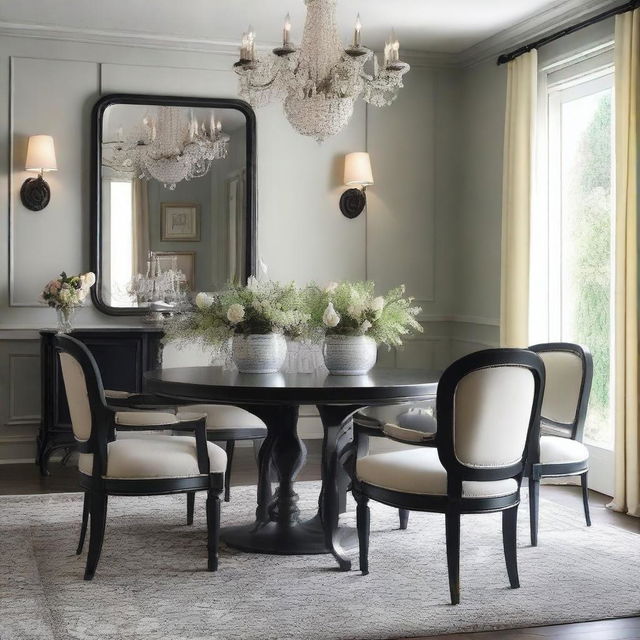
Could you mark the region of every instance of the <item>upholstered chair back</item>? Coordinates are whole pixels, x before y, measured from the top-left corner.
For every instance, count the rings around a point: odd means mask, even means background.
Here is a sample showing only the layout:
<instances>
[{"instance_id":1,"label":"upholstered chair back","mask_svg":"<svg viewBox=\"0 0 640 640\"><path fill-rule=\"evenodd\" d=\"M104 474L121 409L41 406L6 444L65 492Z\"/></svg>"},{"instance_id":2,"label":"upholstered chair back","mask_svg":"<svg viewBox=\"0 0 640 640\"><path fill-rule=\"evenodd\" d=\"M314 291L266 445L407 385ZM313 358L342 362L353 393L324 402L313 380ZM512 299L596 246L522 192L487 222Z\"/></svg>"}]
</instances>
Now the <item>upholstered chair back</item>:
<instances>
[{"instance_id":1,"label":"upholstered chair back","mask_svg":"<svg viewBox=\"0 0 640 640\"><path fill-rule=\"evenodd\" d=\"M93 357L84 344L69 336L57 336L55 340L55 346L58 351L67 400L69 408L74 437L80 442L87 442L91 440L96 420L96 409L105 406L104 393L98 368Z\"/></svg>"},{"instance_id":2,"label":"upholstered chair back","mask_svg":"<svg viewBox=\"0 0 640 640\"><path fill-rule=\"evenodd\" d=\"M534 345L529 348L538 354L544 362L546 371L546 382L541 414L542 423L551 426L554 435L563 435L581 440L583 431L591 385L593 368L591 354L584 347L570 343L550 343Z\"/></svg>"},{"instance_id":3,"label":"upholstered chair back","mask_svg":"<svg viewBox=\"0 0 640 640\"><path fill-rule=\"evenodd\" d=\"M544 366L539 357L530 351L515 349L494 349L474 353L456 362L444 372L438 387L437 408L438 429L436 439L440 460L452 477L467 480L497 480L516 476L521 471L532 431L538 423L544 383Z\"/></svg>"}]
</instances>

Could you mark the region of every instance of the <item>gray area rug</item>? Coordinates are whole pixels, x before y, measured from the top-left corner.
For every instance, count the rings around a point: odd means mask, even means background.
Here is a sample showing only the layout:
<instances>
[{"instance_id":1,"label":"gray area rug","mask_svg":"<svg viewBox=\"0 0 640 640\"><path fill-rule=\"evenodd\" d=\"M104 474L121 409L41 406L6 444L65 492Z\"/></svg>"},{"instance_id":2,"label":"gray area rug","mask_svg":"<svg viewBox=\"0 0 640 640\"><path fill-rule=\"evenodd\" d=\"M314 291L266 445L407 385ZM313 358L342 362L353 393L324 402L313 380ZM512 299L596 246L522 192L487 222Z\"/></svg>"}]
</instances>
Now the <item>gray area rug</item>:
<instances>
[{"instance_id":1,"label":"gray area rug","mask_svg":"<svg viewBox=\"0 0 640 640\"><path fill-rule=\"evenodd\" d=\"M462 517L461 605L449 606L444 537L444 516L412 513L408 531L398 531L396 510L372 503L371 574L363 578L357 570L338 572L331 556L274 556L246 554L222 546L219 572L206 572L204 496L199 493L194 526L185 526L185 496L142 498L111 498L104 549L96 577L90 584L82 580L85 556L74 556L81 511L81 494L0 497L0 640L125 639L129 640L254 639L385 639L460 631L485 630L638 615L640 611L640 536L608 526L584 527L581 513L544 500L541 506L540 547L529 548L526 504L521 507L519 529L520 590L510 590L502 555L499 514ZM233 488L231 502L223 505L223 525L248 522L255 509L255 487ZM314 515L319 483L299 483L300 505L305 514ZM355 524L353 501L343 522Z\"/></svg>"}]
</instances>

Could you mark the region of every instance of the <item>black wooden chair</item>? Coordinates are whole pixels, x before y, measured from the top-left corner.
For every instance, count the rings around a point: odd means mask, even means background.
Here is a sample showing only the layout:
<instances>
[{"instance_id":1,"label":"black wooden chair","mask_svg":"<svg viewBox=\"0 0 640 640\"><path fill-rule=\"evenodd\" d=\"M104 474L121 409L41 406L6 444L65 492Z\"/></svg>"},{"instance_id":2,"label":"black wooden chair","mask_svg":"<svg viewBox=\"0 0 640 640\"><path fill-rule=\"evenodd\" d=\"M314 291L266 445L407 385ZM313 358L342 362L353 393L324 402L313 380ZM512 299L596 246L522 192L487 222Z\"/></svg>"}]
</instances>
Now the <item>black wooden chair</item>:
<instances>
[{"instance_id":1,"label":"black wooden chair","mask_svg":"<svg viewBox=\"0 0 640 640\"><path fill-rule=\"evenodd\" d=\"M108 495L136 496L207 491L208 570L217 570L220 517L220 494L223 488L226 455L223 449L206 441L205 415L181 422L174 414L148 411L117 411L107 405L97 364L86 346L70 336L56 336L55 345L58 350L74 436L78 444L80 484L85 493L81 531L78 553L82 550L88 520L90 524L89 550L84 577L87 581L93 578L99 561L105 530ZM117 439L118 428L142 428L146 431L166 430L194 432L195 436L141 435Z\"/></svg>"},{"instance_id":2,"label":"black wooden chair","mask_svg":"<svg viewBox=\"0 0 640 640\"><path fill-rule=\"evenodd\" d=\"M540 480L545 477L580 476L586 525L591 526L589 508L587 479L589 464L589 451L582 442L593 373L592 356L585 347L571 343L549 343L534 345L528 348L540 356L546 367L546 383L541 412L540 440L531 447L529 462L529 493L531 545L538 546L539 492Z\"/></svg>"},{"instance_id":3,"label":"black wooden chair","mask_svg":"<svg viewBox=\"0 0 640 640\"><path fill-rule=\"evenodd\" d=\"M421 432L426 433L434 433L437 427L435 415L435 397L434 399L415 403L406 403L395 405L389 405L371 406L357 412L353 417L354 430L358 431L357 438L361 441L361 455L391 451L412 449L412 445L390 439L386 435L383 430L383 426L390 423ZM408 529L409 509L399 509L399 527L402 531Z\"/></svg>"},{"instance_id":4,"label":"black wooden chair","mask_svg":"<svg viewBox=\"0 0 640 640\"><path fill-rule=\"evenodd\" d=\"M517 510L520 500L520 487L529 444L538 437L539 419L545 375L543 363L537 355L527 350L511 349L492 349L474 353L455 362L445 371L438 385L437 400L437 434L427 434L395 425L386 425L383 429L390 438L418 446L414 449L357 457L352 489L357 503L357 522L360 547L360 568L364 576L369 572L368 555L370 519L368 500L372 499L396 508L445 514L447 558L451 603L459 603L460 514L502 512L503 546L511 588L519 587L516 547Z\"/></svg>"}]
</instances>

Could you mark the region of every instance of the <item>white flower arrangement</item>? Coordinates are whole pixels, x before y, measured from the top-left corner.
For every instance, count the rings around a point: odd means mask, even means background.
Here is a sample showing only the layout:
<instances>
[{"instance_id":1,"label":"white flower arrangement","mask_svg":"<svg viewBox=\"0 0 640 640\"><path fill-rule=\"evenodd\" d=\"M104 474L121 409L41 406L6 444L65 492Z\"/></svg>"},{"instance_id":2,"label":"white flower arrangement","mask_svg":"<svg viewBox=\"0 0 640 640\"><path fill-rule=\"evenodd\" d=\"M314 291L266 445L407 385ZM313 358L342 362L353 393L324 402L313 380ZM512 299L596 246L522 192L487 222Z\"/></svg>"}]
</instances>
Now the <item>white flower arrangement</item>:
<instances>
[{"instance_id":1,"label":"white flower arrangement","mask_svg":"<svg viewBox=\"0 0 640 640\"><path fill-rule=\"evenodd\" d=\"M422 309L412 305L413 299L404 297L405 290L403 285L392 290L383 296L375 296L375 282L355 282L331 283L323 288L309 286L307 294L307 308L311 318L311 327L325 335L361 336L366 335L374 339L376 343L391 346L401 346L402 337L412 331L422 331L422 325L415 319Z\"/></svg>"},{"instance_id":2,"label":"white flower arrangement","mask_svg":"<svg viewBox=\"0 0 640 640\"><path fill-rule=\"evenodd\" d=\"M94 274L90 272L73 276L69 276L63 271L58 278L50 281L46 284L41 294L41 300L49 306L58 309L69 309L82 305L89 292L91 286L95 284L96 279Z\"/></svg>"},{"instance_id":3,"label":"white flower arrangement","mask_svg":"<svg viewBox=\"0 0 640 640\"><path fill-rule=\"evenodd\" d=\"M293 284L283 285L273 281L260 281L251 277L246 286L230 285L223 291L211 294L202 292L195 297L195 308L187 314L180 314L167 325L165 330L168 340L188 341L197 338L216 346L222 346L234 335L279 333L291 338L304 338L319 341L326 335L369 336L379 344L398 346L402 344L402 337L413 331L422 331L422 327L416 318L421 309L412 305L413 299L404 297L404 286L397 287L383 296L376 296L374 282L331 283L322 289L312 284L301 290Z\"/></svg>"},{"instance_id":4,"label":"white flower arrangement","mask_svg":"<svg viewBox=\"0 0 640 640\"><path fill-rule=\"evenodd\" d=\"M180 341L200 338L213 345L220 346L226 343L229 338L235 335L242 335L278 333L293 338L302 336L307 329L310 317L304 308L304 293L292 283L285 285L272 281L258 281L255 277L250 277L246 286L230 285L223 291L211 294L203 292L197 294L195 301L195 309L186 314L178 315L166 328L167 339Z\"/></svg>"}]
</instances>

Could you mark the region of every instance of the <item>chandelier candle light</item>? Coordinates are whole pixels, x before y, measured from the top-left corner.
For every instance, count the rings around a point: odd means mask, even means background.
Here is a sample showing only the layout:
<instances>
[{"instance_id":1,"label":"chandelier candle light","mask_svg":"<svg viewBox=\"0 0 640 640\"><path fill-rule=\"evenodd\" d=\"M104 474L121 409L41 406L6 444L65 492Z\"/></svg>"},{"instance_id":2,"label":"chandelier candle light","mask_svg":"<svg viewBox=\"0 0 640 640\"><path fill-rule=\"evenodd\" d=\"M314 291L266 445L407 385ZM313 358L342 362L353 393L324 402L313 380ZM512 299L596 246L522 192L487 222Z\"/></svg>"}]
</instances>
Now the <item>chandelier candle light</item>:
<instances>
[{"instance_id":1,"label":"chandelier candle light","mask_svg":"<svg viewBox=\"0 0 640 640\"><path fill-rule=\"evenodd\" d=\"M321 141L341 131L348 123L352 115L355 102L361 95L365 102L380 107L391 104L403 86L401 77L411 68L399 58L399 43L393 31L385 46L382 69L374 53L362 44L362 26L359 13L355 24L353 42L345 50L339 36L335 13L337 0L305 0L307 12L301 46L297 48L291 43L291 23L288 13L285 19L282 45L273 50L273 54L262 61L256 56L255 35L251 27L242 37L239 61L233 66L240 79L240 96L256 108L275 101L282 101L287 119L298 132ZM371 73L365 72L365 67L370 60Z\"/></svg>"}]
</instances>

